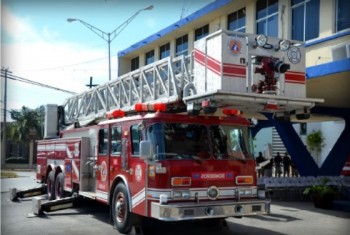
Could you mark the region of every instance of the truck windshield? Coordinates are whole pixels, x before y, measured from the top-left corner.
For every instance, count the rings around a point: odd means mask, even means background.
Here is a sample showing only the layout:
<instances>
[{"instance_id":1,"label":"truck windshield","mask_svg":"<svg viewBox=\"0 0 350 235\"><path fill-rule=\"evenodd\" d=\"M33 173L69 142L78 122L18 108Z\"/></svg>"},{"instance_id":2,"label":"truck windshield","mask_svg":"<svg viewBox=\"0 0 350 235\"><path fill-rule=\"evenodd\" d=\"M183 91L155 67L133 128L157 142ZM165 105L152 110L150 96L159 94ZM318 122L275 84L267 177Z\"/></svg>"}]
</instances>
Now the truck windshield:
<instances>
[{"instance_id":1,"label":"truck windshield","mask_svg":"<svg viewBox=\"0 0 350 235\"><path fill-rule=\"evenodd\" d=\"M249 156L248 152L249 148L247 145L249 145L249 141L245 140L244 137L245 136L249 137L243 133L243 129L238 127L225 125L211 125L210 128L210 134L213 151L214 155L216 159L239 159L244 160Z\"/></svg>"},{"instance_id":2,"label":"truck windshield","mask_svg":"<svg viewBox=\"0 0 350 235\"><path fill-rule=\"evenodd\" d=\"M206 126L202 125L195 124L173 123L158 123L151 126L147 128L147 139L151 141L153 144L155 155L154 160L171 160L192 159L198 161L209 159L210 155L208 130Z\"/></svg>"},{"instance_id":3,"label":"truck windshield","mask_svg":"<svg viewBox=\"0 0 350 235\"><path fill-rule=\"evenodd\" d=\"M244 134L244 129L235 126L213 125L208 128L207 126L198 124L170 123L157 123L148 127L146 132L148 140L152 142L154 151L154 160L171 160L192 159L198 161L209 159L212 154L217 160L223 159L230 160L244 160L249 156L248 152L249 148L249 136ZM210 150L210 146L212 146L212 153Z\"/></svg>"}]
</instances>

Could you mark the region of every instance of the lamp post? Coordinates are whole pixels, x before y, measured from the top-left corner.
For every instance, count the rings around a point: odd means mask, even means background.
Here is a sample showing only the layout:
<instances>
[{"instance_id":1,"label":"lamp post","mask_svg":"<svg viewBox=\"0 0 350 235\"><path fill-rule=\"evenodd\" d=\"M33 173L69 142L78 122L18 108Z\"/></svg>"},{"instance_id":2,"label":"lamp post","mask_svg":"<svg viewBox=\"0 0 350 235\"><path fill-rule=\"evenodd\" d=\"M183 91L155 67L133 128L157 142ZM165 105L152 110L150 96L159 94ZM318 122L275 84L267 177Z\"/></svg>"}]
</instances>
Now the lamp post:
<instances>
[{"instance_id":1,"label":"lamp post","mask_svg":"<svg viewBox=\"0 0 350 235\"><path fill-rule=\"evenodd\" d=\"M152 5L149 6L138 11L129 18L119 26L111 32L107 33L96 27L82 20L74 18L69 18L66 20L70 23L76 21L78 21L95 33L104 40L108 43L108 50L109 78L109 82L111 79L111 58L110 45L111 43L121 32L140 12L146 10L152 10L154 6Z\"/></svg>"}]
</instances>

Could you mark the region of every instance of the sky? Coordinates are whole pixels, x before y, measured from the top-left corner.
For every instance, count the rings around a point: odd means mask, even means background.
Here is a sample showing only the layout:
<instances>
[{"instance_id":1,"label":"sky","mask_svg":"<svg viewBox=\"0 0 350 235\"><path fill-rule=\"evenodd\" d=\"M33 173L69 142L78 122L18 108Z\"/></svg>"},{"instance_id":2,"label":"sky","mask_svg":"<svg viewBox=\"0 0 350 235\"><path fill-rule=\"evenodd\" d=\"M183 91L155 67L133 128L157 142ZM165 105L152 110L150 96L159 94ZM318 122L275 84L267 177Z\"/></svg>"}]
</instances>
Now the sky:
<instances>
[{"instance_id":1,"label":"sky","mask_svg":"<svg viewBox=\"0 0 350 235\"><path fill-rule=\"evenodd\" d=\"M155 7L151 10L141 11L130 23L111 43L111 56L112 79L116 79L118 71L117 56L118 51L122 50L179 20L183 17L187 16L213 1L211 0L62 0L1 0L1 68L8 68L12 75L27 79L72 92L79 93L89 89L86 85L92 75L94 84L102 84L108 81L108 43L78 21L69 23L66 18L74 18L82 20L107 33L111 32L140 10L152 5ZM53 89L44 88L13 80L8 78L7 87L7 118L9 118L8 110L19 109L23 106L35 108L45 104L63 104L65 99L71 96L71 94ZM1 120L3 120L4 104L4 80L1 76Z\"/></svg>"}]
</instances>

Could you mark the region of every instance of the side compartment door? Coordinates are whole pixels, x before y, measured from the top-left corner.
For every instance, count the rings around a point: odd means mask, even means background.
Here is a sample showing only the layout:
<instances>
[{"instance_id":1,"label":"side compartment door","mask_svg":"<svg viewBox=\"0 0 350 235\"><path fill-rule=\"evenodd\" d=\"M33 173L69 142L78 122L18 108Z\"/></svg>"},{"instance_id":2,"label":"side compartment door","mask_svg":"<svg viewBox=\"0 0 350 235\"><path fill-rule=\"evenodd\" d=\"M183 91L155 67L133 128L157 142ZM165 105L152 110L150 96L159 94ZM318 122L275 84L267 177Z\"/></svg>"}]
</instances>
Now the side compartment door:
<instances>
[{"instance_id":1,"label":"side compartment door","mask_svg":"<svg viewBox=\"0 0 350 235\"><path fill-rule=\"evenodd\" d=\"M108 125L104 125L106 126L101 126L101 127L98 132L98 138L97 171L96 169L97 182L96 195L97 199L101 200L102 201L108 202L109 182L109 157L109 129Z\"/></svg>"}]
</instances>

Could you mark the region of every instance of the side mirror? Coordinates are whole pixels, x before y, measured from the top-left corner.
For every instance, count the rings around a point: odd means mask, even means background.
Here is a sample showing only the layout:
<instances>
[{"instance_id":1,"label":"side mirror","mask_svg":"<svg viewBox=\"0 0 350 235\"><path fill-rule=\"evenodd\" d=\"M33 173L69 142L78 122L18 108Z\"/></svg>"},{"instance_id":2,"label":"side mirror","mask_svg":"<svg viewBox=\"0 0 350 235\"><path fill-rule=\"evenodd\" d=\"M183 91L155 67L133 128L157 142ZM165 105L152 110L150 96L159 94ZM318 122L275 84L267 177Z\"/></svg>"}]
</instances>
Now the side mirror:
<instances>
[{"instance_id":1,"label":"side mirror","mask_svg":"<svg viewBox=\"0 0 350 235\"><path fill-rule=\"evenodd\" d=\"M140 144L140 158L146 160L150 159L153 155L153 151L152 146L150 141L141 141Z\"/></svg>"}]
</instances>

